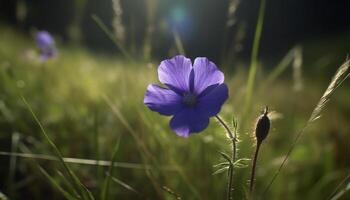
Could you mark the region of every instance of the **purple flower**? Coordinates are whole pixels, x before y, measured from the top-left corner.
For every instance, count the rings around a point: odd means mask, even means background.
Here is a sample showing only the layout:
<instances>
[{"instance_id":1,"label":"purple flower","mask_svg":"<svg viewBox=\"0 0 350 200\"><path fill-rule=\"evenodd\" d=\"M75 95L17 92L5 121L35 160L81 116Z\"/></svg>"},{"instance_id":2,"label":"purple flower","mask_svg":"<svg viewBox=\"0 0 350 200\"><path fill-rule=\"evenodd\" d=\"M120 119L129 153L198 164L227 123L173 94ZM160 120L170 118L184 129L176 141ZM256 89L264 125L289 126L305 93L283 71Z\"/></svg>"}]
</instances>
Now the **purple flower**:
<instances>
[{"instance_id":1,"label":"purple flower","mask_svg":"<svg viewBox=\"0 0 350 200\"><path fill-rule=\"evenodd\" d=\"M167 60L162 61L158 69L158 74L160 82L164 84L167 88L161 87L154 84L150 84L147 89L144 99L144 104L149 107L152 111L156 111L162 115L173 116L170 122L170 127L178 136L187 137L192 133L197 133L202 131L208 126L210 117L217 115L220 111L221 107L228 97L228 88L224 82L224 75L217 67L214 63L203 57L196 58L192 67L191 60L183 56L179 55Z\"/></svg>"},{"instance_id":2,"label":"purple flower","mask_svg":"<svg viewBox=\"0 0 350 200\"><path fill-rule=\"evenodd\" d=\"M56 56L57 53L55 45L55 42L52 36L46 31L38 31L36 35L36 41L37 45L40 50L40 58L43 62L44 61L55 56Z\"/></svg>"}]
</instances>

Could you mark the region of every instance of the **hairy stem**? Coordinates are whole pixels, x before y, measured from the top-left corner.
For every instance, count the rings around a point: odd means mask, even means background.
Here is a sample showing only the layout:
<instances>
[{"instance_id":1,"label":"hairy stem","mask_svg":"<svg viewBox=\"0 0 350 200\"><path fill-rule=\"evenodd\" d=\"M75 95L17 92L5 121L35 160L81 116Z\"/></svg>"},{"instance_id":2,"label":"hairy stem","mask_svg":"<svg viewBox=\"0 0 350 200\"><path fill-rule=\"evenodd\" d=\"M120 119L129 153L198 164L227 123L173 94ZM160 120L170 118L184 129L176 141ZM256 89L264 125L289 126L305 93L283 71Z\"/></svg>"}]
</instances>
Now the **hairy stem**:
<instances>
[{"instance_id":1,"label":"hairy stem","mask_svg":"<svg viewBox=\"0 0 350 200\"><path fill-rule=\"evenodd\" d=\"M233 133L225 122L217 115L216 114L216 118L225 129L227 132L230 139L232 143L232 162L233 164L236 160L236 151L237 153L236 146L236 142L237 142L236 138L236 134ZM230 200L232 199L233 180L233 174L234 166L230 166L229 169L228 182L227 199Z\"/></svg>"},{"instance_id":2,"label":"hairy stem","mask_svg":"<svg viewBox=\"0 0 350 200\"><path fill-rule=\"evenodd\" d=\"M231 140L234 139L235 141L235 138L233 133L223 120L222 120L220 116L217 115L215 116L216 118L225 129L229 135L229 136Z\"/></svg>"},{"instance_id":3,"label":"hairy stem","mask_svg":"<svg viewBox=\"0 0 350 200\"><path fill-rule=\"evenodd\" d=\"M230 166L229 168L228 175L228 179L229 177L228 182L227 195L227 199L230 200L234 199L232 197L232 193L233 177L233 166Z\"/></svg>"},{"instance_id":4,"label":"hairy stem","mask_svg":"<svg viewBox=\"0 0 350 200\"><path fill-rule=\"evenodd\" d=\"M256 150L254 155L254 159L253 160L251 173L250 184L250 194L252 195L254 187L255 176L256 166L257 161L258 157L258 155L261 143L259 140L257 143Z\"/></svg>"}]
</instances>

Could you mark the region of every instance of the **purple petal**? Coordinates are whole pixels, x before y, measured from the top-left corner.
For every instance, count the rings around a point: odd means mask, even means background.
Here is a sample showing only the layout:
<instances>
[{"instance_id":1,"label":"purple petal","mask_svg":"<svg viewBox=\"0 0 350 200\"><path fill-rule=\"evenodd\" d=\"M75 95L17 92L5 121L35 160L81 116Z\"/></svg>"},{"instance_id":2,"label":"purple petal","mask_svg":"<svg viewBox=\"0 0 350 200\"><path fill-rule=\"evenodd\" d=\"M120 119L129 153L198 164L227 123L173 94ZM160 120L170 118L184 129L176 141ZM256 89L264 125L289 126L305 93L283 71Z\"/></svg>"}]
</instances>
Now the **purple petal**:
<instances>
[{"instance_id":1,"label":"purple petal","mask_svg":"<svg viewBox=\"0 0 350 200\"><path fill-rule=\"evenodd\" d=\"M163 115L173 115L182 109L183 107L181 100L181 96L178 95L178 94L171 90L163 88L159 86L152 84L147 87L147 90L144 99L144 104L149 107L152 111L155 111Z\"/></svg>"},{"instance_id":2,"label":"purple petal","mask_svg":"<svg viewBox=\"0 0 350 200\"><path fill-rule=\"evenodd\" d=\"M37 44L40 49L46 49L46 48L54 46L55 43L53 37L46 31L39 31L36 35L36 40Z\"/></svg>"},{"instance_id":3,"label":"purple petal","mask_svg":"<svg viewBox=\"0 0 350 200\"><path fill-rule=\"evenodd\" d=\"M206 91L202 92L207 94L205 94L206 95L200 97L197 106L197 108L201 115L205 116L210 117L214 116L219 113L224 102L227 100L228 96L228 88L226 84L222 84L215 87L216 88L208 88L209 91L209 89L211 90L206 93Z\"/></svg>"},{"instance_id":4,"label":"purple petal","mask_svg":"<svg viewBox=\"0 0 350 200\"><path fill-rule=\"evenodd\" d=\"M185 109L174 115L170 122L170 126L172 130L174 130L177 135L183 137L188 137L191 133L195 133L203 131L208 125L209 123L209 117L201 116L196 109Z\"/></svg>"},{"instance_id":5,"label":"purple petal","mask_svg":"<svg viewBox=\"0 0 350 200\"><path fill-rule=\"evenodd\" d=\"M183 56L179 55L167 60L162 61L158 69L158 74L160 82L166 85L171 89L181 92L189 91L189 79L190 73L192 69L192 65L191 60Z\"/></svg>"},{"instance_id":6,"label":"purple petal","mask_svg":"<svg viewBox=\"0 0 350 200\"><path fill-rule=\"evenodd\" d=\"M200 94L202 92L208 87L212 85L218 84L222 84L224 81L224 75L217 67L214 63L203 57L199 57L195 59L193 67L194 69L194 91L196 94Z\"/></svg>"}]
</instances>

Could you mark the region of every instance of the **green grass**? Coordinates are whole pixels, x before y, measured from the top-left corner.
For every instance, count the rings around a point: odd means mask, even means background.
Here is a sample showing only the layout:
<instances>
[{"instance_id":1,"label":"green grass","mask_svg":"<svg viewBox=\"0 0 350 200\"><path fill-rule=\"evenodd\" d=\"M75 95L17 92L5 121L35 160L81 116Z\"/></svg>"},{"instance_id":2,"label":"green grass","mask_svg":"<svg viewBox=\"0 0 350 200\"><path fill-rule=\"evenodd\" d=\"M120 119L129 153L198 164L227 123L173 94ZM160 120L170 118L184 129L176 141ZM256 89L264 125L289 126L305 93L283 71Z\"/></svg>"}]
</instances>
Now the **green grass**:
<instances>
[{"instance_id":1,"label":"green grass","mask_svg":"<svg viewBox=\"0 0 350 200\"><path fill-rule=\"evenodd\" d=\"M230 154L230 144L221 125L212 119L208 129L187 139L177 137L170 129L168 125L169 118L161 116L147 109L143 104L143 95L148 84L158 82L156 71L159 61L141 62L129 62L121 58L93 54L78 46L59 46L59 57L46 63L39 63L35 58L35 45L31 38L7 27L1 27L0 42L0 152L10 152L11 134L18 134L17 152L33 154L56 155L58 150L64 157L109 160L114 157L116 162L139 164L137 169L116 167L110 171L108 167L70 163L65 164L93 194L97 200L104 190L109 199L173 199L177 196L187 199L222 199L226 197L227 173L212 175L216 169L212 166L225 161L219 152ZM303 89L299 91L293 90L294 81L289 68L281 67L271 77L262 64L256 72L254 91L252 91L250 113L244 113L247 73L241 65L232 70L227 66L220 66L225 72L225 78L230 90L230 96L220 114L226 121L231 121L233 115L243 127L238 127L239 136L238 151L238 158L251 158L255 147L252 133L255 120L265 105L276 111L270 134L261 147L257 169L256 196L266 199L326 199L350 172L350 162L348 158L350 136L348 123L350 116L348 83L336 92L322 118L307 129L276 181L265 196L261 196L269 181L280 165L298 131L304 126L333 75L319 72L316 68L304 66L307 72L303 74ZM58 161L16 157L16 167L9 168L8 157L1 156L0 173L2 177L0 191L13 199L21 199L30 197L34 199L46 199L48 194L54 199L76 196L70 184L75 184L66 172L64 165ZM235 199L243 199L247 190L250 167L235 169L233 182ZM57 148L53 148L42 136L42 131L22 100L21 95L25 98L44 130ZM120 137L120 142L116 156L112 155ZM239 120L245 115L245 123ZM269 81L265 83L265 77L270 77ZM11 170L15 175L7 176ZM108 180L109 190L105 187ZM334 68L339 66L321 66ZM307 47L304 53L309 54ZM310 62L304 57L306 64Z\"/></svg>"}]
</instances>

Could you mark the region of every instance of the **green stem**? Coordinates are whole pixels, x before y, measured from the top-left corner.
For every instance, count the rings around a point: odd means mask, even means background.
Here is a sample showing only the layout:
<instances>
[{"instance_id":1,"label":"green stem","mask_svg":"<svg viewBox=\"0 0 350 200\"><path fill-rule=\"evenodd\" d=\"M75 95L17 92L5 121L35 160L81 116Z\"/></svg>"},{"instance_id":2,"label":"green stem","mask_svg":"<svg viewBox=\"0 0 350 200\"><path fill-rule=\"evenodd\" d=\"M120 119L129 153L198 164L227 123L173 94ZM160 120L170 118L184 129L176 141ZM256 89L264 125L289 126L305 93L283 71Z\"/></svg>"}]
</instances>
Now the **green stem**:
<instances>
[{"instance_id":1,"label":"green stem","mask_svg":"<svg viewBox=\"0 0 350 200\"><path fill-rule=\"evenodd\" d=\"M258 157L259 150L260 148L261 142L258 141L257 143L256 150L254 156L252 167L251 173L250 184L250 191L251 197L253 192L254 186L255 177L256 165Z\"/></svg>"},{"instance_id":2,"label":"green stem","mask_svg":"<svg viewBox=\"0 0 350 200\"><path fill-rule=\"evenodd\" d=\"M237 140L236 141L236 136L230 129L224 121L217 115L216 114L216 118L225 129L227 132L232 143L232 163L234 163L236 159L236 152L237 152L236 148L236 144ZM229 169L229 177L228 184L227 199L230 200L232 199L233 181L233 174L234 166L230 166Z\"/></svg>"},{"instance_id":3,"label":"green stem","mask_svg":"<svg viewBox=\"0 0 350 200\"><path fill-rule=\"evenodd\" d=\"M232 197L232 193L233 177L233 166L230 166L229 169L229 174L228 176L229 178L227 192L227 198L228 200L232 200L233 199Z\"/></svg>"}]
</instances>

